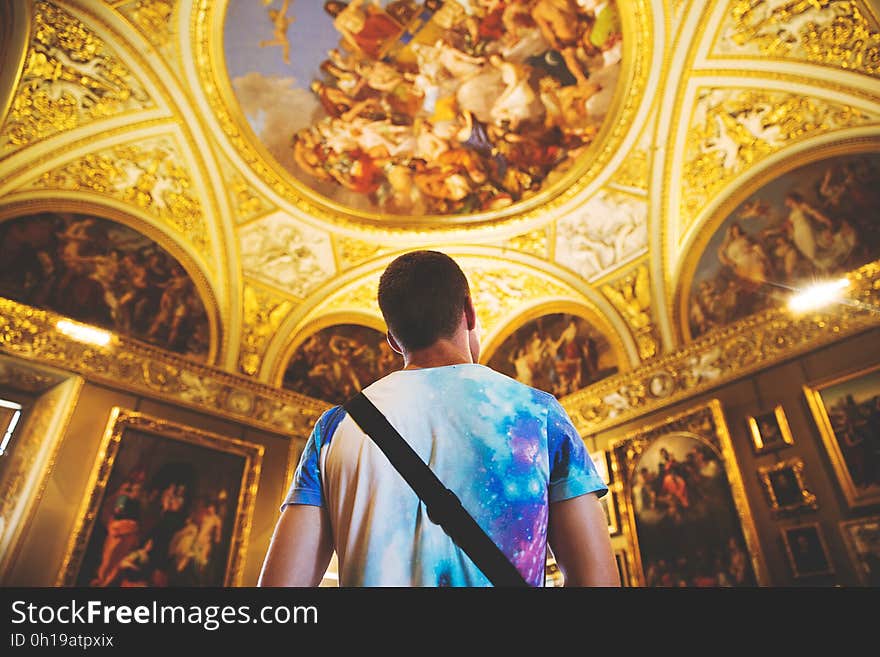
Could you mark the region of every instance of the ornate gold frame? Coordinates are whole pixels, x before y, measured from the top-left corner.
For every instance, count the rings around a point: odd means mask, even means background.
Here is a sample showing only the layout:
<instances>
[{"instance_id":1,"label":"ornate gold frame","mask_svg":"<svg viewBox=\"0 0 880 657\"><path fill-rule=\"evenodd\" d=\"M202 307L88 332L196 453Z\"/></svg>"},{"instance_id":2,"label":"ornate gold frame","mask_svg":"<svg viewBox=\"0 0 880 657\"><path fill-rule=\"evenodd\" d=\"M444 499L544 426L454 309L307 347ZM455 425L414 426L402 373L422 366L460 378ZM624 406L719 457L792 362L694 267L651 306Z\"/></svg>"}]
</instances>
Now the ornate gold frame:
<instances>
[{"instance_id":1,"label":"ornate gold frame","mask_svg":"<svg viewBox=\"0 0 880 657\"><path fill-rule=\"evenodd\" d=\"M855 138L818 147L807 151L800 151L789 156L771 167L764 167L756 175L749 169L739 178L746 178L737 184L734 192L698 227L691 227L689 240L679 246L679 251L690 255L678 261L672 280L677 281L672 297L671 309L673 314L672 325L680 342L693 342L688 320L689 295L697 268L707 246L718 229L736 207L764 186L796 169L830 157L874 153L880 150L880 136Z\"/></svg>"},{"instance_id":2,"label":"ornate gold frame","mask_svg":"<svg viewBox=\"0 0 880 657\"><path fill-rule=\"evenodd\" d=\"M634 585L643 587L646 581L636 526L635 516L631 501L631 481L638 454L655 439L668 434L685 435L703 442L708 442L701 433L714 432L730 487L735 509L740 522L743 536L757 583L764 586L768 581L768 574L740 472L733 449L732 442L719 400L712 399L682 412L633 431L610 443L609 448L612 457L614 472L621 473L619 504L621 513L625 518L623 526L632 550L632 570ZM621 463L617 455L617 448L627 446L628 463ZM625 464L629 466L628 471L624 471ZM641 441L641 446L635 443Z\"/></svg>"},{"instance_id":3,"label":"ornate gold frame","mask_svg":"<svg viewBox=\"0 0 880 657\"><path fill-rule=\"evenodd\" d=\"M246 550L252 522L252 515L264 451L264 446L250 443L117 407L112 407L101 444L77 518L76 527L69 541L57 580L56 586L73 586L76 579L125 431L130 428L151 434L241 456L245 459L225 575L224 587L241 585Z\"/></svg>"},{"instance_id":4,"label":"ornate gold frame","mask_svg":"<svg viewBox=\"0 0 880 657\"><path fill-rule=\"evenodd\" d=\"M815 494L810 491L806 483L804 472L805 466L804 462L800 457L795 457L767 466L758 467L758 474L768 500L771 509L778 514L783 514L804 509L814 510L818 508L818 503ZM800 496L798 501L787 504L781 503L772 481L772 475L788 469L792 470L799 490Z\"/></svg>"},{"instance_id":5,"label":"ornate gold frame","mask_svg":"<svg viewBox=\"0 0 880 657\"><path fill-rule=\"evenodd\" d=\"M872 494L860 494L857 490L851 475L822 398L822 391L832 386L859 378L871 374L880 370L880 364L861 369L803 386L803 390L809 407L818 428L835 473L846 498L848 505L852 508L861 507L880 503L880 491Z\"/></svg>"},{"instance_id":6,"label":"ornate gold frame","mask_svg":"<svg viewBox=\"0 0 880 657\"><path fill-rule=\"evenodd\" d=\"M794 576L796 579L804 577L808 577L822 575L829 575L835 572L826 541L819 522L813 522L789 526L780 528L780 531L788 560ZM802 572L798 569L789 539L789 532L795 530L809 528L814 527L828 568L824 570L807 572Z\"/></svg>"},{"instance_id":7,"label":"ornate gold frame","mask_svg":"<svg viewBox=\"0 0 880 657\"><path fill-rule=\"evenodd\" d=\"M757 416L749 416L747 420L752 440L753 449L756 454L764 453L777 450L794 444L794 440L783 407L780 403L772 411L779 427L783 444L771 447L766 447L757 422Z\"/></svg>"},{"instance_id":8,"label":"ornate gold frame","mask_svg":"<svg viewBox=\"0 0 880 657\"><path fill-rule=\"evenodd\" d=\"M873 576L874 582L880 577L880 572L870 573L866 572L866 567L862 560L861 554L849 529L859 526L873 525L875 527L876 539L880 544L880 515L866 517L843 521L839 523L840 531L843 536L846 547L859 580L862 585L872 585L869 579L869 574ZM878 549L869 547L869 549Z\"/></svg>"},{"instance_id":9,"label":"ornate gold frame","mask_svg":"<svg viewBox=\"0 0 880 657\"><path fill-rule=\"evenodd\" d=\"M630 562L630 555L628 550L624 549L614 549L614 556L620 577L621 587L628 587L632 586L631 577L632 568Z\"/></svg>"},{"instance_id":10,"label":"ornate gold frame","mask_svg":"<svg viewBox=\"0 0 880 657\"><path fill-rule=\"evenodd\" d=\"M562 205L583 190L594 180L617 151L643 101L650 71L648 65L651 60L653 13L648 0L617 0L624 34L624 51L621 75L606 120L593 143L577 165L549 189L528 200L515 204L507 211L462 216L392 217L354 210L322 197L282 169L267 152L246 121L235 98L226 69L222 40L227 3L197 0L192 13L191 35L197 73L219 126L241 158L260 179L304 213L328 223L389 233L411 230L439 232L467 230L510 223L533 225L544 221L548 211Z\"/></svg>"}]
</instances>

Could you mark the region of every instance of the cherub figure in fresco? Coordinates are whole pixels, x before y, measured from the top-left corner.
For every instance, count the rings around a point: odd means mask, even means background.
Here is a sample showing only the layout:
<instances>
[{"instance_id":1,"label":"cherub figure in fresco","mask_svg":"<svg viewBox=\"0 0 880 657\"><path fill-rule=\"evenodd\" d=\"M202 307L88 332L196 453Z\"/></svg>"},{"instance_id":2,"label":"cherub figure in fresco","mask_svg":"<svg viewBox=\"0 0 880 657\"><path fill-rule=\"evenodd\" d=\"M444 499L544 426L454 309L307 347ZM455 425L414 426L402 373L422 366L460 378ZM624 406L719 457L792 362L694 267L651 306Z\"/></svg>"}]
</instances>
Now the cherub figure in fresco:
<instances>
[{"instance_id":1,"label":"cherub figure in fresco","mask_svg":"<svg viewBox=\"0 0 880 657\"><path fill-rule=\"evenodd\" d=\"M259 47L282 46L283 60L286 64L290 64L290 43L287 34L288 27L296 20L294 16L287 16L290 0L284 0L281 8L277 10L271 9L268 11L270 21L274 27L272 40L264 40L260 42ZM270 3L264 1L264 6Z\"/></svg>"},{"instance_id":2,"label":"cherub figure in fresco","mask_svg":"<svg viewBox=\"0 0 880 657\"><path fill-rule=\"evenodd\" d=\"M589 34L594 18L582 11L574 0L537 0L532 9L532 17L546 39L562 56L569 70L579 84L587 84L588 75L578 53L579 48L592 55L596 48L589 42Z\"/></svg>"}]
</instances>

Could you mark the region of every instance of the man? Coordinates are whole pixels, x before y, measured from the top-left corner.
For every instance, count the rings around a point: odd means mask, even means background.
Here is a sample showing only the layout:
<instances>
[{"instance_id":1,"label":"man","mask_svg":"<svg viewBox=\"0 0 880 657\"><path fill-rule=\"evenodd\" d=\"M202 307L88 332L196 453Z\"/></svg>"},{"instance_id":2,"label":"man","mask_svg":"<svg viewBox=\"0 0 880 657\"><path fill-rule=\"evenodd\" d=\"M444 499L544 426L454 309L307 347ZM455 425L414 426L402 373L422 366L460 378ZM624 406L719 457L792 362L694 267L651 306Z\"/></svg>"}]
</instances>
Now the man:
<instances>
[{"instance_id":1,"label":"man","mask_svg":"<svg viewBox=\"0 0 880 657\"><path fill-rule=\"evenodd\" d=\"M600 499L607 491L568 416L553 396L529 387L477 363L480 351L478 322L464 273L450 257L435 251L416 251L400 256L390 264L380 279L378 301L388 328L387 341L404 359L404 368L382 378L363 391L447 487L457 493L463 505L532 586L543 586L548 541L568 586L620 586ZM259 580L260 586L317 586L335 549L338 557L340 586L487 586L491 582L428 516L424 505L371 439L338 406L322 415L306 445L270 545Z\"/></svg>"}]
</instances>

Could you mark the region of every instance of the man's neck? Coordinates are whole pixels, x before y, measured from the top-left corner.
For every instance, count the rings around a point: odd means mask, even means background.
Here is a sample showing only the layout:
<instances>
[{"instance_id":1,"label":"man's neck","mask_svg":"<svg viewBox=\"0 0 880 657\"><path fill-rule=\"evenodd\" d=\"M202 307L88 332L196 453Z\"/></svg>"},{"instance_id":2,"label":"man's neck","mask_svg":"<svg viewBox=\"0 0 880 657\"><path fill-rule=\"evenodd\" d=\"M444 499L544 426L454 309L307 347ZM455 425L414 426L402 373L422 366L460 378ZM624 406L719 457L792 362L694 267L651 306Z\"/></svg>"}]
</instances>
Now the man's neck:
<instances>
[{"instance_id":1,"label":"man's neck","mask_svg":"<svg viewBox=\"0 0 880 657\"><path fill-rule=\"evenodd\" d=\"M423 349L404 353L405 369L409 370L429 368L470 363L474 363L465 335L464 339L440 339L432 345Z\"/></svg>"}]
</instances>

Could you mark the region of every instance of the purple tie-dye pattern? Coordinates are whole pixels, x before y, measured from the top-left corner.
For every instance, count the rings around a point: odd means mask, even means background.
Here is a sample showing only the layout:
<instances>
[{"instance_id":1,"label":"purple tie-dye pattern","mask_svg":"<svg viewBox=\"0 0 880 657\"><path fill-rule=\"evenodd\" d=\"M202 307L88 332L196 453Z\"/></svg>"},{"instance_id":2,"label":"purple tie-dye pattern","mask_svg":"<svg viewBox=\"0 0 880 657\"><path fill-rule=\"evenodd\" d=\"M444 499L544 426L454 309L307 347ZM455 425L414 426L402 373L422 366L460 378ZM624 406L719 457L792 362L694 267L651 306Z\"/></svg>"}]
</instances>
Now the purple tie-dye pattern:
<instances>
[{"instance_id":1,"label":"purple tie-dye pattern","mask_svg":"<svg viewBox=\"0 0 880 657\"><path fill-rule=\"evenodd\" d=\"M555 398L480 365L459 365L393 373L365 390L444 483L457 493L465 507L533 586L543 586L546 558L549 503L592 492L603 494L606 489L571 422ZM354 546L345 557L347 573L340 572L343 585L384 585L410 574L414 585L441 586L486 586L488 581L471 562L450 548L447 536L436 537L437 528L418 524L411 554L402 549L413 532L413 522L404 512L370 508L370 529L388 535L387 544L373 539L364 547ZM316 429L321 446L306 448L286 503L314 503L321 491L307 491L319 478L316 453L327 448L334 432ZM395 545L397 579L388 573L388 562L380 556ZM380 473L393 486L401 485L399 475L386 463L389 472ZM341 455L330 452L332 458L359 458L354 454ZM381 401L391 403L393 407L382 408Z\"/></svg>"}]
</instances>

